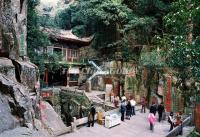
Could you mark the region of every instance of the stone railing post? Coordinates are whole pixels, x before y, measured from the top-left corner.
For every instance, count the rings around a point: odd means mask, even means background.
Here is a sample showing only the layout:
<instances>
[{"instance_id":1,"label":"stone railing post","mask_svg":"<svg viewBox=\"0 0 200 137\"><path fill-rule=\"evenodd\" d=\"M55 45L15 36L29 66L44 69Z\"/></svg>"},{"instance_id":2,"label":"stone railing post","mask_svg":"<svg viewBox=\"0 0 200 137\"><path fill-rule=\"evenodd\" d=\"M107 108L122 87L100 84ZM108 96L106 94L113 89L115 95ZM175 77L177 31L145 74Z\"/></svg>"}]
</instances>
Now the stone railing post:
<instances>
[{"instance_id":1,"label":"stone railing post","mask_svg":"<svg viewBox=\"0 0 200 137\"><path fill-rule=\"evenodd\" d=\"M73 120L71 124L71 131L74 132L77 130L77 126L76 117L73 117Z\"/></svg>"}]
</instances>

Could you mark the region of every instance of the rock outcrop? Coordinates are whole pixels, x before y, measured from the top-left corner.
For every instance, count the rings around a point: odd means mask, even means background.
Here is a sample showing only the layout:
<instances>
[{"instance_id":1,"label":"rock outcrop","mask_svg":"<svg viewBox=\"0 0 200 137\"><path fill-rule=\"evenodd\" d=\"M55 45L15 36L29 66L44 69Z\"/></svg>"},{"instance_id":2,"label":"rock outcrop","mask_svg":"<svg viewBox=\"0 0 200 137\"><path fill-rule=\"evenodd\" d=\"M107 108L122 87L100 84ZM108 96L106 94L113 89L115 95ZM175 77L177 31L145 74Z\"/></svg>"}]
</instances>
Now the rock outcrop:
<instances>
[{"instance_id":1,"label":"rock outcrop","mask_svg":"<svg viewBox=\"0 0 200 137\"><path fill-rule=\"evenodd\" d=\"M47 132L43 124L40 120L40 110L39 106L38 93L34 88L35 84L37 80L38 70L32 63L13 60L11 61L10 59L4 58L0 58L0 114L0 136L11 135L5 132L9 131L13 133L13 136L15 136L14 132L16 132L20 135L21 133L29 135L34 137L36 134L40 134L39 132L33 131L33 129L37 129ZM14 63L15 65L12 64ZM25 127L27 128L22 128ZM20 129L15 129L18 128Z\"/></svg>"},{"instance_id":2,"label":"rock outcrop","mask_svg":"<svg viewBox=\"0 0 200 137\"><path fill-rule=\"evenodd\" d=\"M26 56L27 52L26 47L27 47L26 42L27 28L26 30L27 22L27 0L1 0L0 3L0 56L8 57L12 59L18 59L20 55L21 57Z\"/></svg>"},{"instance_id":3,"label":"rock outcrop","mask_svg":"<svg viewBox=\"0 0 200 137\"><path fill-rule=\"evenodd\" d=\"M49 135L43 132L29 129L27 128L21 127L17 127L19 128L16 128L12 130L6 131L1 134L0 133L0 137L49 137Z\"/></svg>"},{"instance_id":4,"label":"rock outcrop","mask_svg":"<svg viewBox=\"0 0 200 137\"><path fill-rule=\"evenodd\" d=\"M6 58L0 57L0 73L1 73L7 76L7 78L8 78L14 81L17 81L15 75L15 67L10 59Z\"/></svg>"},{"instance_id":5,"label":"rock outcrop","mask_svg":"<svg viewBox=\"0 0 200 137\"><path fill-rule=\"evenodd\" d=\"M18 82L22 83L23 85L27 87L31 90L32 89L34 89L35 85L35 84L38 80L39 76L39 71L37 66L30 62L24 61L13 60L13 63L15 67L16 73L16 75Z\"/></svg>"},{"instance_id":6,"label":"rock outcrop","mask_svg":"<svg viewBox=\"0 0 200 137\"><path fill-rule=\"evenodd\" d=\"M52 106L47 102L43 101L42 103L41 101L42 109L41 108L42 119L43 123L49 128L52 133L53 134L57 136L64 133L69 132L68 128L66 127L61 118L54 110Z\"/></svg>"},{"instance_id":7,"label":"rock outcrop","mask_svg":"<svg viewBox=\"0 0 200 137\"><path fill-rule=\"evenodd\" d=\"M17 122L13 115L11 113L11 109L9 105L9 103L7 97L8 96L2 95L0 92L0 133L6 130L12 129L16 127Z\"/></svg>"},{"instance_id":8,"label":"rock outcrop","mask_svg":"<svg viewBox=\"0 0 200 137\"><path fill-rule=\"evenodd\" d=\"M1 96L2 104L4 103L5 106L3 107L5 112L10 112L18 121L19 119L19 124L22 126L28 126L28 123L33 123L32 115L34 115L34 112L32 106L31 100L29 96L29 93L25 87L21 84L17 82L15 82L7 78L8 77L0 73L0 90L2 95ZM6 124L7 121L9 125L9 120L4 122ZM10 125L9 127L11 128ZM7 111L6 110L7 108Z\"/></svg>"}]
</instances>

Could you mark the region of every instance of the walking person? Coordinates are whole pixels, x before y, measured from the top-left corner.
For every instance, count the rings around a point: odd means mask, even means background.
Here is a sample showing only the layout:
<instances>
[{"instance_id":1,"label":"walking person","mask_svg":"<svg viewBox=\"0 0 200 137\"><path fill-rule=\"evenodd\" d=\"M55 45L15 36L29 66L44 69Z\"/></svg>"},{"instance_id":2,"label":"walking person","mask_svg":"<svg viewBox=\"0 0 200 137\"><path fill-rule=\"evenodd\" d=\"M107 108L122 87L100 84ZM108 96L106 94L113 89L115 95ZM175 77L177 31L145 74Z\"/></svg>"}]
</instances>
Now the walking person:
<instances>
[{"instance_id":1,"label":"walking person","mask_svg":"<svg viewBox=\"0 0 200 137\"><path fill-rule=\"evenodd\" d=\"M172 129L173 130L174 125L173 112L170 112L170 115L168 117L168 121L170 124L170 128L169 133Z\"/></svg>"},{"instance_id":2,"label":"walking person","mask_svg":"<svg viewBox=\"0 0 200 137\"><path fill-rule=\"evenodd\" d=\"M126 106L126 119L130 120L132 110L130 101L129 100Z\"/></svg>"},{"instance_id":3,"label":"walking person","mask_svg":"<svg viewBox=\"0 0 200 137\"><path fill-rule=\"evenodd\" d=\"M156 102L152 102L152 105L150 107L150 112L154 114L155 115L156 115L157 107L155 103Z\"/></svg>"},{"instance_id":4,"label":"walking person","mask_svg":"<svg viewBox=\"0 0 200 137\"><path fill-rule=\"evenodd\" d=\"M131 107L131 116L135 115L135 108L136 102L133 97L130 101Z\"/></svg>"},{"instance_id":5,"label":"walking person","mask_svg":"<svg viewBox=\"0 0 200 137\"><path fill-rule=\"evenodd\" d=\"M121 117L121 121L124 121L124 118L126 110L126 101L124 100L122 100L120 107Z\"/></svg>"},{"instance_id":6,"label":"walking person","mask_svg":"<svg viewBox=\"0 0 200 137\"><path fill-rule=\"evenodd\" d=\"M79 118L83 118L83 112L82 105L81 103L79 110Z\"/></svg>"},{"instance_id":7,"label":"walking person","mask_svg":"<svg viewBox=\"0 0 200 137\"><path fill-rule=\"evenodd\" d=\"M162 119L163 114L164 110L164 105L162 101L159 106L158 104L157 112L158 110L158 117L159 115L158 121L160 122Z\"/></svg>"},{"instance_id":8,"label":"walking person","mask_svg":"<svg viewBox=\"0 0 200 137\"><path fill-rule=\"evenodd\" d=\"M143 113L147 112L145 111L146 105L146 98L143 96L141 99L141 106L142 104L141 113L145 112Z\"/></svg>"},{"instance_id":9,"label":"walking person","mask_svg":"<svg viewBox=\"0 0 200 137\"><path fill-rule=\"evenodd\" d=\"M89 128L91 124L92 128L94 126L94 122L95 118L96 110L93 104L92 103L89 114L88 115L88 126Z\"/></svg>"},{"instance_id":10,"label":"walking person","mask_svg":"<svg viewBox=\"0 0 200 137\"><path fill-rule=\"evenodd\" d=\"M154 130L154 126L156 121L156 118L153 112L151 110L148 116L148 120L150 124L150 131L151 129L153 133Z\"/></svg>"}]
</instances>

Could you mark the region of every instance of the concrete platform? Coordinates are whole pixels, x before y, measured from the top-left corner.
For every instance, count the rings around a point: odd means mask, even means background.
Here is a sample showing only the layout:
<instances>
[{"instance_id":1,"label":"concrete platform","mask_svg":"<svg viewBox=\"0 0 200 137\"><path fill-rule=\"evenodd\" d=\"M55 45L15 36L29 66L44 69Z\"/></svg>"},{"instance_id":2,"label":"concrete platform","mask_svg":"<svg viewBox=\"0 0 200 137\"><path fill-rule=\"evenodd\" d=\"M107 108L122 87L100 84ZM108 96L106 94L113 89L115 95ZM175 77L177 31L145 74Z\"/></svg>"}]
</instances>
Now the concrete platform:
<instances>
[{"instance_id":1,"label":"concrete platform","mask_svg":"<svg viewBox=\"0 0 200 137\"><path fill-rule=\"evenodd\" d=\"M148 113L141 113L137 111L136 114L137 115L130 118L132 119L128 120L125 120L125 122L121 122L121 124L112 128L108 129L101 125L99 125L95 123L95 126L93 127L83 127L77 130L76 132L67 134L60 136L61 137L165 137L166 133L167 134L170 127L169 123L166 121L165 121L160 122L162 123L156 122L154 130L154 132L150 131L149 128L149 123L147 119Z\"/></svg>"}]
</instances>

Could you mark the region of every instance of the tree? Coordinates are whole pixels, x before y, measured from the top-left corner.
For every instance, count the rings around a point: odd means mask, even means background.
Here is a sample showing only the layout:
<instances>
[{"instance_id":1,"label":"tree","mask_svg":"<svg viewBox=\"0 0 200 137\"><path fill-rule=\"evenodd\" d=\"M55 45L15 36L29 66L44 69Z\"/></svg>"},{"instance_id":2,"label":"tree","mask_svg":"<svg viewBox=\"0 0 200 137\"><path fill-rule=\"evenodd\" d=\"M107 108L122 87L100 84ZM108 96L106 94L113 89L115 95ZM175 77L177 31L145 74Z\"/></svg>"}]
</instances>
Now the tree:
<instances>
[{"instance_id":1,"label":"tree","mask_svg":"<svg viewBox=\"0 0 200 137\"><path fill-rule=\"evenodd\" d=\"M48 55L47 53L43 53L43 48L50 45L51 44L49 40L48 35L44 33L40 30L40 25L41 25L39 20L40 18L37 13L36 11L36 7L39 3L39 0L29 0L28 3L28 12L27 19L28 17L27 24L27 39L28 51L28 55L31 61L37 65L39 66L41 74L42 72L42 75L45 69L45 62L49 61L49 67L50 69L57 68L58 66L58 61L60 61L60 55L57 55L56 53L52 55Z\"/></svg>"},{"instance_id":2,"label":"tree","mask_svg":"<svg viewBox=\"0 0 200 137\"><path fill-rule=\"evenodd\" d=\"M193 94L198 92L195 88L195 82L198 82L200 79L200 61L199 63L200 57L200 48L199 35L200 13L200 1L196 0L177 0L171 4L171 12L167 14L164 18L165 30L166 33L162 36L164 37L159 37L160 41L160 45L168 51L166 58L169 67L170 67L177 72L176 75L178 79L177 84L177 86L181 89L184 94L186 101L188 101L188 95Z\"/></svg>"}]
</instances>

